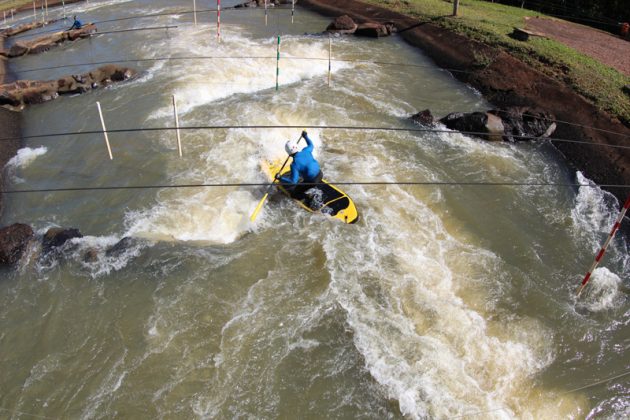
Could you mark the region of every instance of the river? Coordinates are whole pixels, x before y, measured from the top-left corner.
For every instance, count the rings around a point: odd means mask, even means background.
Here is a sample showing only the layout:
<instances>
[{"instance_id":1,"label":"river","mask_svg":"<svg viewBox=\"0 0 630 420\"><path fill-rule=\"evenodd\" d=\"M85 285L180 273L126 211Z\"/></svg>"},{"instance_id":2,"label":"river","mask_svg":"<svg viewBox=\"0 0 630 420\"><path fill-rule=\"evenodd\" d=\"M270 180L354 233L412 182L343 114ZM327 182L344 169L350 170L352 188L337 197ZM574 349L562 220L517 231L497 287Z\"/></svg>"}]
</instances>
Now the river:
<instances>
[{"instance_id":1,"label":"river","mask_svg":"<svg viewBox=\"0 0 630 420\"><path fill-rule=\"evenodd\" d=\"M578 389L627 372L630 316L628 245L621 236L615 239L582 298L576 299L576 289L616 219L619 202L596 187L521 185L590 182L565 166L556 150L544 143L493 143L451 132L392 131L308 128L326 178L339 182L356 203L361 219L351 226L300 210L292 201L273 195L254 224L246 221L265 192L265 187L232 185L265 182L259 162L284 157L283 143L299 136L301 128L186 129L181 131L183 157L179 157L174 130L111 132L112 161L100 133L26 138L23 148L7 167L10 190L197 184L233 184L212 187L108 189L7 194L1 223L30 223L41 236L50 227L77 227L84 235L51 259L34 247L16 269L0 272L0 418L103 418L542 418L627 417L630 413L630 378L625 376L583 389ZM328 126L416 128L407 117L427 107L436 115L490 108L482 97L397 37L375 40L341 36L332 39L333 70L328 86L329 39L318 35L331 20L299 8L292 24L290 7L269 11L267 26L262 9L229 9L236 1L223 1L220 43L216 37L215 12L198 13L196 27L191 13L167 14L191 9L192 2L158 0L106 1L66 5L67 13L97 24L100 32L173 25L178 28L105 34L11 61L11 68L20 79L49 79L90 70L99 62L144 59L125 63L140 72L135 79L81 95L64 97L23 110L24 136L101 130L96 101L100 102L108 130L173 127L172 94L177 98L181 126ZM105 252L125 236L133 239L121 252ZM281 35L278 90L275 89L277 35ZM197 1L198 10L212 8L215 3ZM85 260L88 250L96 254L96 261Z\"/></svg>"}]
</instances>

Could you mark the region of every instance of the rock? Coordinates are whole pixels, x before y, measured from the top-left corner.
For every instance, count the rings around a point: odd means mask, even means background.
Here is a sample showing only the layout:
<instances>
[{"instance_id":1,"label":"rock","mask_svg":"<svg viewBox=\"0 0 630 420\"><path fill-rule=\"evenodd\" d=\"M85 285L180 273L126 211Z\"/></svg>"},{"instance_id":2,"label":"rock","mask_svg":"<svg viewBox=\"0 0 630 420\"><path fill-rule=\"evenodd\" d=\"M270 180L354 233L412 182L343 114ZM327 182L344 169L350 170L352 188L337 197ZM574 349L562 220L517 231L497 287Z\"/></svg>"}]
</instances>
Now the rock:
<instances>
[{"instance_id":1,"label":"rock","mask_svg":"<svg viewBox=\"0 0 630 420\"><path fill-rule=\"evenodd\" d=\"M354 32L354 35L368 37L377 38L391 35L390 29L385 25L378 23L369 22L359 24Z\"/></svg>"},{"instance_id":2,"label":"rock","mask_svg":"<svg viewBox=\"0 0 630 420\"><path fill-rule=\"evenodd\" d=\"M39 104L56 98L61 94L69 94L82 93L98 87L106 86L114 82L126 80L132 77L136 74L135 70L129 68L112 65L106 65L93 70L86 74L65 76L56 80L50 81L34 81L22 80L12 83L4 85L0 85L0 105L5 105L17 108L22 108L26 105Z\"/></svg>"},{"instance_id":3,"label":"rock","mask_svg":"<svg viewBox=\"0 0 630 420\"><path fill-rule=\"evenodd\" d=\"M64 228L50 228L46 233L43 238L42 243L42 247L44 252L48 252L54 249L62 246L68 241L73 238L80 238L84 236L77 229L73 228L68 229Z\"/></svg>"},{"instance_id":4,"label":"rock","mask_svg":"<svg viewBox=\"0 0 630 420\"><path fill-rule=\"evenodd\" d=\"M264 7L265 5L265 0L252 0L247 2L236 5L234 8L239 8L260 7ZM267 3L267 7L273 7L277 4L286 4L286 2L283 2L279 0L268 0ZM289 4L292 0L287 0Z\"/></svg>"},{"instance_id":5,"label":"rock","mask_svg":"<svg viewBox=\"0 0 630 420\"><path fill-rule=\"evenodd\" d=\"M501 118L497 116L490 113L486 113L487 119L485 127L488 132L488 140L495 141L503 141L504 127Z\"/></svg>"},{"instance_id":6,"label":"rock","mask_svg":"<svg viewBox=\"0 0 630 420\"><path fill-rule=\"evenodd\" d=\"M50 21L44 22L40 21L19 25L18 26L6 29L0 32L0 36L4 37L8 37L16 35L30 30L54 23L61 19L56 19Z\"/></svg>"},{"instance_id":7,"label":"rock","mask_svg":"<svg viewBox=\"0 0 630 420\"><path fill-rule=\"evenodd\" d=\"M541 37L545 38L546 36L542 33L530 30L528 30L521 28L514 27L512 32L509 36L513 38L514 39L521 41L528 41L530 37L535 36Z\"/></svg>"},{"instance_id":8,"label":"rock","mask_svg":"<svg viewBox=\"0 0 630 420\"><path fill-rule=\"evenodd\" d=\"M129 237L123 237L121 240L111 247L106 250L105 255L108 257L118 257L124 253L128 249L137 241L133 238Z\"/></svg>"},{"instance_id":9,"label":"rock","mask_svg":"<svg viewBox=\"0 0 630 420\"><path fill-rule=\"evenodd\" d=\"M88 37L97 30L96 26L92 24L87 24L80 29L58 32L44 36L31 41L17 42L7 51L3 50L0 54L11 58L29 54L36 54L46 51L55 46L66 41L73 41L79 38L83 38Z\"/></svg>"},{"instance_id":10,"label":"rock","mask_svg":"<svg viewBox=\"0 0 630 420\"><path fill-rule=\"evenodd\" d=\"M475 112L471 113L452 113L439 120L450 129L471 133L478 133L477 135L488 140L501 140L503 132L503 126L500 119L493 115L483 112Z\"/></svg>"},{"instance_id":11,"label":"rock","mask_svg":"<svg viewBox=\"0 0 630 420\"><path fill-rule=\"evenodd\" d=\"M504 126L504 140L513 142L518 141L526 141L532 138L549 137L555 130L555 116L538 109L534 109L526 107L511 107L503 110L492 110L487 113L500 117Z\"/></svg>"},{"instance_id":12,"label":"rock","mask_svg":"<svg viewBox=\"0 0 630 420\"><path fill-rule=\"evenodd\" d=\"M34 235L32 228L27 225L17 223L0 229L0 264L5 265L12 265L20 260L27 246L29 241Z\"/></svg>"},{"instance_id":13,"label":"rock","mask_svg":"<svg viewBox=\"0 0 630 420\"><path fill-rule=\"evenodd\" d=\"M83 259L84 262L89 263L93 263L97 261L98 259L98 251L94 248L89 248L85 253Z\"/></svg>"},{"instance_id":14,"label":"rock","mask_svg":"<svg viewBox=\"0 0 630 420\"><path fill-rule=\"evenodd\" d=\"M434 118L430 110L426 109L417 113L412 116L411 117L412 121L420 125L430 126L434 125Z\"/></svg>"},{"instance_id":15,"label":"rock","mask_svg":"<svg viewBox=\"0 0 630 420\"><path fill-rule=\"evenodd\" d=\"M326 29L326 31L331 32L338 33L351 34L355 32L358 26L348 15L343 15L336 18Z\"/></svg>"}]
</instances>

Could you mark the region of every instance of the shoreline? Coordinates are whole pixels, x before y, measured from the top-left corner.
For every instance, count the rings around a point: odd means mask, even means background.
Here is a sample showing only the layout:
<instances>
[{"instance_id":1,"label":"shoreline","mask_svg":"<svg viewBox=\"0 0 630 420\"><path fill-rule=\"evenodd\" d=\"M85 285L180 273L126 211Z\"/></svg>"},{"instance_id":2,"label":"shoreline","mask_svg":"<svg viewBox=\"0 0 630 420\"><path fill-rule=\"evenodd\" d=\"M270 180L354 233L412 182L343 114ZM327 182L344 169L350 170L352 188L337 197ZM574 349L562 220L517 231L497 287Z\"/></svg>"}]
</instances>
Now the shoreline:
<instances>
[{"instance_id":1,"label":"shoreline","mask_svg":"<svg viewBox=\"0 0 630 420\"><path fill-rule=\"evenodd\" d=\"M300 6L328 17L336 17L346 14L358 22L375 21L379 22L390 21L397 27L399 36L412 46L420 48L438 67L459 70L451 73L455 78L478 89L487 101L497 107L526 106L541 108L555 115L558 122L554 138L576 140L585 144L553 142L554 147L563 154L569 167L582 173L603 189L613 194L622 206L630 192L627 188L613 186L630 184L630 150L611 147L605 145L622 145L630 135L630 128L598 109L566 85L543 74L505 52L439 27L429 22L424 22L388 9L356 0L348 0L341 2L334 0L301 0ZM483 66L479 65L479 56L491 58L490 62Z\"/></svg>"}]
</instances>

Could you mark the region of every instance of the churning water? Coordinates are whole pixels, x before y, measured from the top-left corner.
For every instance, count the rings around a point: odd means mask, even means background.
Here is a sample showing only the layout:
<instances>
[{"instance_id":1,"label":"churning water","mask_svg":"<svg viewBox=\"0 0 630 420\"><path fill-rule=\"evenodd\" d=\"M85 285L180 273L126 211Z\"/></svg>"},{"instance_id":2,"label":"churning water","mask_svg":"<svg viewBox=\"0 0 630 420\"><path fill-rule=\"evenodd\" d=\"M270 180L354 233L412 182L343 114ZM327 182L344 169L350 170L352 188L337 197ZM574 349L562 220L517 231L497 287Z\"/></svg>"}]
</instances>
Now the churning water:
<instances>
[{"instance_id":1,"label":"churning water","mask_svg":"<svg viewBox=\"0 0 630 420\"><path fill-rule=\"evenodd\" d=\"M576 288L614 222L618 202L597 188L490 185L464 185L460 183L563 183L588 180L566 168L546 144L496 144L454 133L310 129L326 177L333 182L439 182L453 185L344 185L362 215L359 224L346 225L303 211L283 197L271 197L254 225L246 221L266 189L239 186L127 189L26 193L6 196L3 225L19 221L32 224L41 235L52 226L77 227L84 234L52 259L33 247L17 269L3 271L0 280L0 415L21 418L17 411L48 417L125 418L255 417L280 418L581 418L586 416L627 417L630 413L628 375L586 389L576 389L627 372L630 314L628 245L619 237L612 244L585 297L575 300ZM362 126L413 127L407 117L428 107L435 115L488 108L485 100L396 37L378 40L333 38L333 62L331 83L328 87L328 37L309 35L322 31L330 20L300 9L292 25L290 9L270 11L267 27L262 9L240 9L222 13L222 40L216 41L215 13L201 13L195 28L190 12L99 23L99 31L171 25L178 28L106 34L11 61L18 78L47 79L88 70L100 62L185 56L185 60L129 61L140 74L133 80L82 95L62 98L24 110L24 135L100 130L97 101L101 102L108 129L174 127L171 94L177 97L181 126ZM26 139L23 150L9 163L9 189L262 183L261 160L283 157L283 142L299 136L301 128L182 130L183 157L179 157L174 131L111 132L112 162L100 133ZM192 1L109 1L67 6L68 13L89 21L190 10ZM277 34L281 35L279 90L275 90ZM106 252L123 237L132 237L120 251ZM411 66L374 64L369 61L415 64ZM214 7L214 2L196 2L199 9Z\"/></svg>"}]
</instances>

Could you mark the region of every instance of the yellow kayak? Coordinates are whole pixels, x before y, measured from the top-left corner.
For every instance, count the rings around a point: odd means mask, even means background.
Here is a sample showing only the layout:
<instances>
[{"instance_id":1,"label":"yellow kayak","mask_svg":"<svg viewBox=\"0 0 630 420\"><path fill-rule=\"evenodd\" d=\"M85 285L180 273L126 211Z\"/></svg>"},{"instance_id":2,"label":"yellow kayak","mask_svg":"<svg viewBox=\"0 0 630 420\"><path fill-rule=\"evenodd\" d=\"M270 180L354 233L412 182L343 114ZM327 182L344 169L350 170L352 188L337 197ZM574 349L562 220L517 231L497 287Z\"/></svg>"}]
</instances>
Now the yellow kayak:
<instances>
[{"instance_id":1,"label":"yellow kayak","mask_svg":"<svg viewBox=\"0 0 630 420\"><path fill-rule=\"evenodd\" d=\"M324 178L321 185L315 185L306 191L307 198L302 200L292 197L282 184L278 183L278 189L298 203L301 207L310 212L319 212L342 221L349 224L357 222L359 217L355 204L349 196L338 188L328 182ZM261 166L270 181L275 180L275 176L281 169L284 159L280 159L274 162L264 161ZM290 172L290 166L293 158L289 158L280 175L287 176Z\"/></svg>"}]
</instances>

